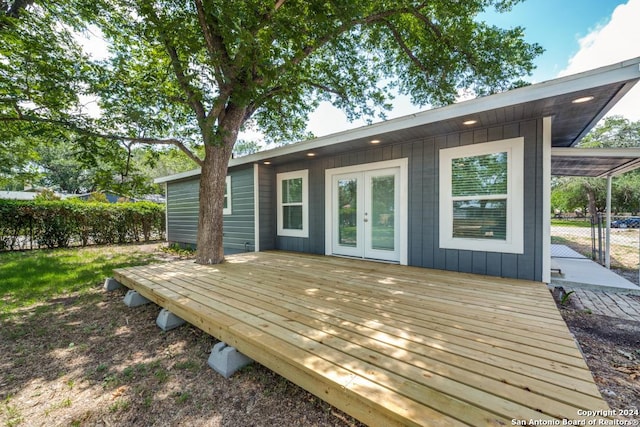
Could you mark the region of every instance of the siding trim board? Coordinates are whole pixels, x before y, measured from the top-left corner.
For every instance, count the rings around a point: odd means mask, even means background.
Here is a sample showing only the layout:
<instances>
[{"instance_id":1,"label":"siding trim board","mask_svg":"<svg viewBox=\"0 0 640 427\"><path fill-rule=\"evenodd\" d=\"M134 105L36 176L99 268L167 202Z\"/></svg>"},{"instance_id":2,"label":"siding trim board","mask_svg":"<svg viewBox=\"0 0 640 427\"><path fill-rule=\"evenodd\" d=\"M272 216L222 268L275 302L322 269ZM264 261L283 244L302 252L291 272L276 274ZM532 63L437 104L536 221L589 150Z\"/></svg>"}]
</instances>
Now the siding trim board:
<instances>
[{"instance_id":1,"label":"siding trim board","mask_svg":"<svg viewBox=\"0 0 640 427\"><path fill-rule=\"evenodd\" d=\"M259 165L257 163L253 165L253 177L254 213L254 251L259 253L260 249L260 201L259 194L260 184L259 177L260 173L259 169Z\"/></svg>"}]
</instances>

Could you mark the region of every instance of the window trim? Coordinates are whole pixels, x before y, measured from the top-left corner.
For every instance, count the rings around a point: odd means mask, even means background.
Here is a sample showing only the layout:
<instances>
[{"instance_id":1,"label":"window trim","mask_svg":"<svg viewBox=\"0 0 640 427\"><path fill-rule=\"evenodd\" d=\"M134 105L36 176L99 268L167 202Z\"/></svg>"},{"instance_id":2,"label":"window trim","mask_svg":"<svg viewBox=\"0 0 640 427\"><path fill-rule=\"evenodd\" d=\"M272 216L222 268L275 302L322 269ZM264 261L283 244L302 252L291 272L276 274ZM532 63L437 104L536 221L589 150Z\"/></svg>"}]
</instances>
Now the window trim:
<instances>
[{"instance_id":1,"label":"window trim","mask_svg":"<svg viewBox=\"0 0 640 427\"><path fill-rule=\"evenodd\" d=\"M492 252L522 254L524 249L524 137L509 139L442 149L439 153L439 165L440 169L439 182L439 248ZM506 240L501 240L453 237L453 204L454 198L452 194L452 160L459 158L491 154L499 152L507 152L507 203ZM477 198L485 199L487 197L479 196Z\"/></svg>"},{"instance_id":2,"label":"window trim","mask_svg":"<svg viewBox=\"0 0 640 427\"><path fill-rule=\"evenodd\" d=\"M308 184L308 169L302 170L276 174L277 200L277 235L287 237L297 237L308 238L308 209L309 205ZM283 207L288 205L282 203L282 181L293 179L297 179L302 178L302 230L286 229L283 228Z\"/></svg>"},{"instance_id":3,"label":"window trim","mask_svg":"<svg viewBox=\"0 0 640 427\"><path fill-rule=\"evenodd\" d=\"M232 201L231 180L231 176L227 175L229 176L226 176L226 193L223 197L227 198L227 206L228 207L224 208L224 200L223 203L223 215L231 215L232 213Z\"/></svg>"}]
</instances>

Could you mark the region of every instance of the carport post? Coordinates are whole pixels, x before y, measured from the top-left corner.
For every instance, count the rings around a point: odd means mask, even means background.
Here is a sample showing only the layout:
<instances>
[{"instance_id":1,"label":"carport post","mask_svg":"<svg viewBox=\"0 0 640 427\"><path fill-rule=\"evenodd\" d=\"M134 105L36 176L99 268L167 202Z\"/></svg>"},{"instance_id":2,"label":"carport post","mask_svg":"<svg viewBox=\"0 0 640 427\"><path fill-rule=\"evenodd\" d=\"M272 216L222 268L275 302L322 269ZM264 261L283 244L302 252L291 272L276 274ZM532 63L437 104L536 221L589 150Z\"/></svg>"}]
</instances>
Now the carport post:
<instances>
[{"instance_id":1,"label":"carport post","mask_svg":"<svg viewBox=\"0 0 640 427\"><path fill-rule=\"evenodd\" d=\"M605 267L610 270L610 237L611 231L610 227L611 223L611 197L612 179L612 175L607 175L607 184L606 207L606 230L605 253Z\"/></svg>"}]
</instances>

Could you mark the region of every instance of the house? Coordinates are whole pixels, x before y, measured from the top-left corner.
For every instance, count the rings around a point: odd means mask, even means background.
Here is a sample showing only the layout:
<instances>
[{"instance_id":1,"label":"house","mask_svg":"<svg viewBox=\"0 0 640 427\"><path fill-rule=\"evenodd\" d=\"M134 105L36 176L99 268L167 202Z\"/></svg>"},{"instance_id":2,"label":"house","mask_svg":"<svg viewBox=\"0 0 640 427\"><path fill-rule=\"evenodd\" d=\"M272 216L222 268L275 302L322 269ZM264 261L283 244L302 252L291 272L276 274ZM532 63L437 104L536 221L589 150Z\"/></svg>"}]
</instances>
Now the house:
<instances>
[{"instance_id":1,"label":"house","mask_svg":"<svg viewBox=\"0 0 640 427\"><path fill-rule=\"evenodd\" d=\"M0 191L0 199L9 200L23 200L21 201L29 200L33 200L38 194L37 192L19 191Z\"/></svg>"},{"instance_id":2,"label":"house","mask_svg":"<svg viewBox=\"0 0 640 427\"><path fill-rule=\"evenodd\" d=\"M639 58L606 67L391 120L233 159L229 163L224 215L224 246L227 253L273 249L369 259L421 267L550 282L550 184L553 150L574 146L640 78ZM197 234L199 169L155 180L166 184L168 241L194 246ZM619 157L615 165L604 158L606 168L623 167ZM570 167L572 158L565 153L561 166ZM590 160L602 166L604 160L593 156ZM577 158L583 167L589 158Z\"/></svg>"},{"instance_id":3,"label":"house","mask_svg":"<svg viewBox=\"0 0 640 427\"><path fill-rule=\"evenodd\" d=\"M120 200L125 200L134 202L138 200L132 198L108 191L99 191L95 193L99 193L104 194L106 200L110 203L116 203ZM80 199L85 201L89 200L94 193L83 193L81 194L72 194L68 195L68 198L75 198Z\"/></svg>"},{"instance_id":4,"label":"house","mask_svg":"<svg viewBox=\"0 0 640 427\"><path fill-rule=\"evenodd\" d=\"M26 201L33 200L41 193L38 191L0 191L0 199L9 200L17 200ZM67 195L54 192L54 195L63 199L67 197Z\"/></svg>"}]
</instances>

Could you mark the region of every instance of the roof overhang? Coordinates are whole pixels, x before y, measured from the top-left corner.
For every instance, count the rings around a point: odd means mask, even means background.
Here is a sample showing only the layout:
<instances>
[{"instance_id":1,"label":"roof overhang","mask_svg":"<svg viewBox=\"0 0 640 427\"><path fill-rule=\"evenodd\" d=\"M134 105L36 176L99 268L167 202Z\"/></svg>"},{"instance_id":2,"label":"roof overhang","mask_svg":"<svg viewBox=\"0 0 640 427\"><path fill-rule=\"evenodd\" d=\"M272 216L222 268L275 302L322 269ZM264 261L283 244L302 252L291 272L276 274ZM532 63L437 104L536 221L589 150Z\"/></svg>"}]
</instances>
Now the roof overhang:
<instances>
[{"instance_id":1,"label":"roof overhang","mask_svg":"<svg viewBox=\"0 0 640 427\"><path fill-rule=\"evenodd\" d=\"M483 128L530 119L552 117L552 147L571 147L589 132L596 124L640 79L640 57L630 60L600 68L492 95L421 112L374 124L264 151L230 160L229 167L247 164L269 162L274 165L307 159L310 153L316 157L339 154L371 147L371 140L378 140L380 145L389 145L418 139ZM199 174L199 169L185 173L157 179L158 183L188 178ZM576 103L581 98L589 101Z\"/></svg>"},{"instance_id":2,"label":"roof overhang","mask_svg":"<svg viewBox=\"0 0 640 427\"><path fill-rule=\"evenodd\" d=\"M551 154L551 173L555 176L570 176L599 177L616 176L640 168L640 148L553 148Z\"/></svg>"}]
</instances>

